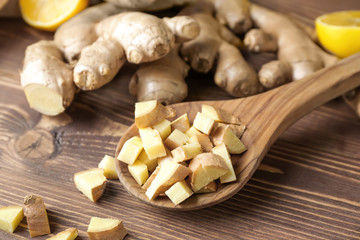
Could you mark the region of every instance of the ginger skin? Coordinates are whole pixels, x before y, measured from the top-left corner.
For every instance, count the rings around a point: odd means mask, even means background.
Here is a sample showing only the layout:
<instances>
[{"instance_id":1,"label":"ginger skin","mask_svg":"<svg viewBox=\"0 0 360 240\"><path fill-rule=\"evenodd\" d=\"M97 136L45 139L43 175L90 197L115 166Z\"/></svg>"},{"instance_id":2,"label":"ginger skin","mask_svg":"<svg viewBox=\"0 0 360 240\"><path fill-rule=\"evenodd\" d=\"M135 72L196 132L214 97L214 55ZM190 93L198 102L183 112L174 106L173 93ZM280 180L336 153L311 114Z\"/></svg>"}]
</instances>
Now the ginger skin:
<instances>
[{"instance_id":1,"label":"ginger skin","mask_svg":"<svg viewBox=\"0 0 360 240\"><path fill-rule=\"evenodd\" d=\"M107 0L105 1L110 2L122 8L131 10L144 11L158 11L167 9L176 6L178 6L193 2L196 0L165 0L167 1L161 0Z\"/></svg>"},{"instance_id":2,"label":"ginger skin","mask_svg":"<svg viewBox=\"0 0 360 240\"><path fill-rule=\"evenodd\" d=\"M200 25L201 32L198 37L193 40L184 43L181 49L181 54L195 71L206 73L213 67L216 57L219 56L215 76L215 83L226 91L231 95L235 97L242 97L252 95L261 92L263 89L257 78L257 74L251 66L246 63L237 47L241 47L241 41L233 34L212 17L214 6L209 2L199 2L199 3L188 6L179 15L188 15L195 19Z\"/></svg>"},{"instance_id":3,"label":"ginger skin","mask_svg":"<svg viewBox=\"0 0 360 240\"><path fill-rule=\"evenodd\" d=\"M274 73L272 75L270 70L265 71L267 76L259 75L259 78L268 83L273 82L272 86L276 86L278 82L295 81L301 79L322 68L334 64L337 60L337 58L326 53L317 46L303 29L303 28L284 15L259 6L254 4L252 4L250 8L250 15L255 25L263 32L258 36L263 36L263 38L251 36L255 31L250 31L245 37L245 44L248 44L249 48L252 49L266 50L264 38L267 38L270 34L276 40L278 48L278 59L282 62L287 62L291 67L292 71L291 78L286 81L282 80L287 78L288 73L284 71L282 77L278 67L273 68ZM246 39L252 39L251 41Z\"/></svg>"}]
</instances>

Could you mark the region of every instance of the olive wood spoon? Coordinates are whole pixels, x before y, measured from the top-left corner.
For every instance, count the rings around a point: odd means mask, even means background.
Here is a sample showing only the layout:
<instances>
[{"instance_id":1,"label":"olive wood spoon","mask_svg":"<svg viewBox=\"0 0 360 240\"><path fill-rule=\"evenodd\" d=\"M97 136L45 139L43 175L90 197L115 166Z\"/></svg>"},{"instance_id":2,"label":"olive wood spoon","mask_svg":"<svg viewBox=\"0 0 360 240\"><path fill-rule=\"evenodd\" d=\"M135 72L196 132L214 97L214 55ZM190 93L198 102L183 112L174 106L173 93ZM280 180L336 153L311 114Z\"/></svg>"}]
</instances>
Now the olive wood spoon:
<instances>
[{"instance_id":1,"label":"olive wood spoon","mask_svg":"<svg viewBox=\"0 0 360 240\"><path fill-rule=\"evenodd\" d=\"M295 122L310 112L317 107L327 102L360 85L360 53L343 60L332 66L314 73L310 76L298 81L290 83L267 92L254 96L238 99L219 101L209 101L187 102L171 105L176 111L178 117L184 113L188 113L189 119L193 120L197 112L201 111L201 105L205 103L223 109L232 113L237 116L246 124L247 128L241 139L248 150L241 155L232 155L232 159L237 177L237 181L230 183L221 185L216 192L203 194L194 194L182 203L176 206L166 197L158 197L151 201L146 197L145 192L135 181L128 171L127 164L117 161L116 166L120 181L128 192L139 199L151 205L163 208L177 210L190 210L199 209L214 205L224 201L236 194L247 182L251 177L268 151L271 146L280 135ZM126 140L137 134L137 129L134 123L125 133L119 142L114 156L118 156L120 150Z\"/></svg>"}]
</instances>

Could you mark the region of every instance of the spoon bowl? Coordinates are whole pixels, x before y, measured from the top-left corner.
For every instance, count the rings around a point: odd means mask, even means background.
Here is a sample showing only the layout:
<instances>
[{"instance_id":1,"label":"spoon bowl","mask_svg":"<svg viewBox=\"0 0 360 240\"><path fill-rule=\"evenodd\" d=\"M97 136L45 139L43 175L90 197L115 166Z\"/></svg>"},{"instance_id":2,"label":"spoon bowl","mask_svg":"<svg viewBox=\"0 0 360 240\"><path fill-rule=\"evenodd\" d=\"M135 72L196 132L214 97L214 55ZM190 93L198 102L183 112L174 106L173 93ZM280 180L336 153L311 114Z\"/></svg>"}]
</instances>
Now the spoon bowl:
<instances>
[{"instance_id":1,"label":"spoon bowl","mask_svg":"<svg viewBox=\"0 0 360 240\"><path fill-rule=\"evenodd\" d=\"M172 210L192 210L199 209L214 205L226 200L235 194L247 183L274 142L285 130L302 117L317 107L327 102L360 85L360 53L345 59L330 67L321 70L299 81L293 82L261 94L249 97L238 99L219 101L209 101L187 102L176 104L169 106L176 110L178 116L187 113L191 122L194 119L197 112L201 111L201 104L207 104L225 110L240 118L247 128L241 139L248 150L240 155L232 155L232 159L237 179L235 182L224 184L219 187L216 192L203 194L194 194L182 203L176 206L166 197L158 197L153 200L149 200L145 194L145 191L136 182L130 174L128 170L127 164L116 160L116 166L120 181L129 193L142 201L151 205ZM115 154L117 156L126 140L139 133L134 123L119 141Z\"/></svg>"}]
</instances>

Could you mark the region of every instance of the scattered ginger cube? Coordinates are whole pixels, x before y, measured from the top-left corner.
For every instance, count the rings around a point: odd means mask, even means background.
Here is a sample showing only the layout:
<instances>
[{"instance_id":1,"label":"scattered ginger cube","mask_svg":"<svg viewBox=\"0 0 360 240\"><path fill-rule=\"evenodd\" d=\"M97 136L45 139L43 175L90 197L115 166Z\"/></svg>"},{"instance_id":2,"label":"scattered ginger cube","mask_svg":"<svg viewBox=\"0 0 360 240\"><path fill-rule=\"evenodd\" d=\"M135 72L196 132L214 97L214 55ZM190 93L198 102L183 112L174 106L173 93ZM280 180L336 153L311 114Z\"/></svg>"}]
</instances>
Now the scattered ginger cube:
<instances>
[{"instance_id":1,"label":"scattered ginger cube","mask_svg":"<svg viewBox=\"0 0 360 240\"><path fill-rule=\"evenodd\" d=\"M229 170L226 174L220 177L220 181L221 183L225 183L229 182L236 181L236 176L231 159L230 155L224 143L221 144L216 146L212 149L212 151L213 153L218 155L222 157L224 159L227 166Z\"/></svg>"},{"instance_id":2,"label":"scattered ginger cube","mask_svg":"<svg viewBox=\"0 0 360 240\"><path fill-rule=\"evenodd\" d=\"M149 159L152 159L164 156L166 155L166 150L160 135L158 131L153 129L149 127L145 128L140 128L139 131L141 139L142 140L144 149Z\"/></svg>"},{"instance_id":3,"label":"scattered ginger cube","mask_svg":"<svg viewBox=\"0 0 360 240\"><path fill-rule=\"evenodd\" d=\"M211 118L199 112L198 112L195 118L193 123L193 127L205 134L209 135L211 131L214 127L215 126L215 122L214 119Z\"/></svg>"},{"instance_id":4,"label":"scattered ginger cube","mask_svg":"<svg viewBox=\"0 0 360 240\"><path fill-rule=\"evenodd\" d=\"M103 159L99 162L98 167L104 169L104 176L108 179L118 179L118 176L116 170L116 162L115 158L111 157L112 156L105 155Z\"/></svg>"},{"instance_id":5,"label":"scattered ginger cube","mask_svg":"<svg viewBox=\"0 0 360 240\"><path fill-rule=\"evenodd\" d=\"M175 149L176 148L185 144L189 139L189 137L185 134L177 129L175 129L168 137L164 142L165 146L171 150Z\"/></svg>"},{"instance_id":6,"label":"scattered ginger cube","mask_svg":"<svg viewBox=\"0 0 360 240\"><path fill-rule=\"evenodd\" d=\"M76 228L69 228L65 230L61 232L60 232L54 236L46 239L47 240L73 240L78 236L78 232Z\"/></svg>"},{"instance_id":7,"label":"scattered ginger cube","mask_svg":"<svg viewBox=\"0 0 360 240\"><path fill-rule=\"evenodd\" d=\"M164 119L164 120L155 125L152 126L152 128L158 131L160 135L163 140L167 138L170 135L171 131L171 122L166 119Z\"/></svg>"},{"instance_id":8,"label":"scattered ginger cube","mask_svg":"<svg viewBox=\"0 0 360 240\"><path fill-rule=\"evenodd\" d=\"M143 148L143 144L142 139L141 140L138 136L134 136L126 141L123 146L117 158L121 161L126 163L129 164L133 164L141 152Z\"/></svg>"},{"instance_id":9,"label":"scattered ginger cube","mask_svg":"<svg viewBox=\"0 0 360 240\"><path fill-rule=\"evenodd\" d=\"M105 218L92 217L88 226L87 232L90 240L122 240L126 236L127 232L121 221L117 219Z\"/></svg>"},{"instance_id":10,"label":"scattered ginger cube","mask_svg":"<svg viewBox=\"0 0 360 240\"><path fill-rule=\"evenodd\" d=\"M10 233L13 233L22 220L24 216L23 211L23 207L19 206L6 206L4 207L0 207L0 229Z\"/></svg>"},{"instance_id":11,"label":"scattered ginger cube","mask_svg":"<svg viewBox=\"0 0 360 240\"><path fill-rule=\"evenodd\" d=\"M171 186L165 193L176 206L191 196L193 193L192 191L185 180L181 180L183 181L180 181Z\"/></svg>"},{"instance_id":12,"label":"scattered ginger cube","mask_svg":"<svg viewBox=\"0 0 360 240\"><path fill-rule=\"evenodd\" d=\"M170 117L174 117L176 113L173 109L165 106L160 103L159 101L155 100L151 100L149 101L139 102L135 103L135 123L138 128L144 128L152 126L162 121L166 118Z\"/></svg>"},{"instance_id":13,"label":"scattered ginger cube","mask_svg":"<svg viewBox=\"0 0 360 240\"><path fill-rule=\"evenodd\" d=\"M158 164L158 158L150 159L149 158L146 153L144 149L140 154L138 158L138 160L144 163L147 167L150 172L153 172L156 167Z\"/></svg>"},{"instance_id":14,"label":"scattered ginger cube","mask_svg":"<svg viewBox=\"0 0 360 240\"><path fill-rule=\"evenodd\" d=\"M177 162L181 162L192 159L193 158L199 154L203 152L200 144L198 143L191 143L175 148L177 149L172 150L171 152L175 161Z\"/></svg>"},{"instance_id":15,"label":"scattered ginger cube","mask_svg":"<svg viewBox=\"0 0 360 240\"><path fill-rule=\"evenodd\" d=\"M215 107L208 105L203 104L202 107L201 113L213 119L218 122L232 124L242 124L239 118L235 116L231 113Z\"/></svg>"},{"instance_id":16,"label":"scattered ginger cube","mask_svg":"<svg viewBox=\"0 0 360 240\"><path fill-rule=\"evenodd\" d=\"M128 169L130 173L139 185L143 185L145 183L149 176L148 173L148 169L146 165L142 162L138 160L136 160L132 165L128 165Z\"/></svg>"},{"instance_id":17,"label":"scattered ginger cube","mask_svg":"<svg viewBox=\"0 0 360 240\"><path fill-rule=\"evenodd\" d=\"M192 126L184 133L190 138L198 134L202 134L201 132Z\"/></svg>"},{"instance_id":18,"label":"scattered ginger cube","mask_svg":"<svg viewBox=\"0 0 360 240\"><path fill-rule=\"evenodd\" d=\"M28 228L29 228L30 236L33 237L39 236L51 233L47 214L46 208L42 198L34 195L27 195L24 199L24 214L26 217Z\"/></svg>"},{"instance_id":19,"label":"scattered ginger cube","mask_svg":"<svg viewBox=\"0 0 360 240\"><path fill-rule=\"evenodd\" d=\"M215 145L219 145L223 143L225 144L230 154L239 154L245 151L246 151L246 147L244 145L241 141L230 128L229 126L220 126L215 129L215 131L211 134L211 138L214 144Z\"/></svg>"},{"instance_id":20,"label":"scattered ginger cube","mask_svg":"<svg viewBox=\"0 0 360 240\"><path fill-rule=\"evenodd\" d=\"M167 160L160 168L159 172L158 172L148 188L147 189L145 195L151 200L158 196L159 194L164 192L171 186L175 183L179 181L183 180L191 173L190 169L180 164L174 162L168 161Z\"/></svg>"},{"instance_id":21,"label":"scattered ginger cube","mask_svg":"<svg viewBox=\"0 0 360 240\"><path fill-rule=\"evenodd\" d=\"M191 137L188 142L191 143L196 143L200 144L203 151L204 152L210 152L213 147L213 144L212 144L210 139L208 135L200 133L201 134L197 134Z\"/></svg>"},{"instance_id":22,"label":"scattered ginger cube","mask_svg":"<svg viewBox=\"0 0 360 240\"><path fill-rule=\"evenodd\" d=\"M171 123L171 131L175 131L173 130L177 129L182 132L186 132L190 127L189 118L188 120L188 116L186 113L176 119L172 122Z\"/></svg>"},{"instance_id":23,"label":"scattered ginger cube","mask_svg":"<svg viewBox=\"0 0 360 240\"><path fill-rule=\"evenodd\" d=\"M95 202L101 197L104 191L106 184L106 179L104 175L103 176L104 170L101 168L93 168L95 169L91 169L75 173L74 176L74 182L79 191L80 191L87 197L92 201Z\"/></svg>"}]
</instances>

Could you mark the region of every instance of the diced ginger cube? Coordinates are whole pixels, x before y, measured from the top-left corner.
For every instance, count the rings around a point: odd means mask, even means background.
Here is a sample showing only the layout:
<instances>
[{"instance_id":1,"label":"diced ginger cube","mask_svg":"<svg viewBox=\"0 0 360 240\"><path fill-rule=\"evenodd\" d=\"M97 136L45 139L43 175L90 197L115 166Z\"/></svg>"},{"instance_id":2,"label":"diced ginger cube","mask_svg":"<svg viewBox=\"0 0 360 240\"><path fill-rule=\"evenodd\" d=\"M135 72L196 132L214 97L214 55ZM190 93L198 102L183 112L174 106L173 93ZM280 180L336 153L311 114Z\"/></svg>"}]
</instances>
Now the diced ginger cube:
<instances>
[{"instance_id":1,"label":"diced ginger cube","mask_svg":"<svg viewBox=\"0 0 360 240\"><path fill-rule=\"evenodd\" d=\"M165 193L174 204L177 205L179 204L191 196L193 193L189 186L185 180L183 180L176 183L168 189Z\"/></svg>"},{"instance_id":2,"label":"diced ginger cube","mask_svg":"<svg viewBox=\"0 0 360 240\"><path fill-rule=\"evenodd\" d=\"M189 139L189 137L185 134L177 129L175 129L168 137L164 142L165 146L169 149L172 150L176 148L185 144Z\"/></svg>"},{"instance_id":3,"label":"diced ginger cube","mask_svg":"<svg viewBox=\"0 0 360 240\"><path fill-rule=\"evenodd\" d=\"M198 112L195 118L193 123L193 127L205 134L209 135L211 132L211 131L215 125L215 121L211 118L199 112Z\"/></svg>"},{"instance_id":4,"label":"diced ginger cube","mask_svg":"<svg viewBox=\"0 0 360 240\"><path fill-rule=\"evenodd\" d=\"M46 239L47 240L73 240L78 236L78 232L76 228L69 228L65 230L61 232L60 232L54 236Z\"/></svg>"},{"instance_id":5,"label":"diced ginger cube","mask_svg":"<svg viewBox=\"0 0 360 240\"><path fill-rule=\"evenodd\" d=\"M166 155L166 150L160 135L158 131L149 127L145 128L140 128L139 131L141 139L142 140L144 149L149 159L152 159L164 156Z\"/></svg>"},{"instance_id":6,"label":"diced ginger cube","mask_svg":"<svg viewBox=\"0 0 360 240\"><path fill-rule=\"evenodd\" d=\"M202 149L200 144L198 143L191 143L175 148L177 149L172 150L171 152L175 161L177 162L181 162L192 159L193 158L199 154L202 153Z\"/></svg>"},{"instance_id":7,"label":"diced ginger cube","mask_svg":"<svg viewBox=\"0 0 360 240\"><path fill-rule=\"evenodd\" d=\"M176 119L172 122L171 123L171 131L175 131L173 130L177 129L182 132L186 132L190 127L189 118L188 120L188 115L185 113Z\"/></svg>"},{"instance_id":8,"label":"diced ginger cube","mask_svg":"<svg viewBox=\"0 0 360 240\"><path fill-rule=\"evenodd\" d=\"M159 158L158 157L157 162L158 166L161 166L164 162L169 161L175 162L173 158L170 150L166 148L166 151L167 155Z\"/></svg>"},{"instance_id":9,"label":"diced ginger cube","mask_svg":"<svg viewBox=\"0 0 360 240\"><path fill-rule=\"evenodd\" d=\"M103 176L104 170L101 168L93 168L95 169L91 169L75 173L74 176L74 182L79 191L80 191L92 201L95 202L102 196L106 185L106 179L104 175Z\"/></svg>"},{"instance_id":10,"label":"diced ginger cube","mask_svg":"<svg viewBox=\"0 0 360 240\"><path fill-rule=\"evenodd\" d=\"M202 134L201 132L192 126L192 127L189 128L185 133L189 138L193 137L193 136L198 134Z\"/></svg>"},{"instance_id":11,"label":"diced ginger cube","mask_svg":"<svg viewBox=\"0 0 360 240\"><path fill-rule=\"evenodd\" d=\"M201 134L197 134L191 137L188 142L191 143L196 143L200 144L203 151L204 152L210 152L213 147L213 144L212 144L210 139L208 135L200 133Z\"/></svg>"},{"instance_id":12,"label":"diced ginger cube","mask_svg":"<svg viewBox=\"0 0 360 240\"><path fill-rule=\"evenodd\" d=\"M225 144L230 154L239 154L247 150L246 149L246 148L239 138L236 136L229 126L221 126L216 128L214 132L211 134L211 138L214 145L219 145L223 143Z\"/></svg>"},{"instance_id":13,"label":"diced ginger cube","mask_svg":"<svg viewBox=\"0 0 360 240\"><path fill-rule=\"evenodd\" d=\"M15 206L8 206L0 207L0 229L10 233L13 233L22 220L24 216L23 211L23 207L13 205Z\"/></svg>"},{"instance_id":14,"label":"diced ginger cube","mask_svg":"<svg viewBox=\"0 0 360 240\"><path fill-rule=\"evenodd\" d=\"M176 114L175 110L172 109L161 104L159 101L155 100L151 100L149 101L139 102L135 103L135 123L138 128L144 128L152 126L162 121L167 118L172 117L174 117Z\"/></svg>"},{"instance_id":15,"label":"diced ginger cube","mask_svg":"<svg viewBox=\"0 0 360 240\"><path fill-rule=\"evenodd\" d=\"M123 240L127 233L127 231L120 220L116 219L108 218L104 218L92 217L88 226L87 233L90 240L99 240L109 239Z\"/></svg>"},{"instance_id":16,"label":"diced ginger cube","mask_svg":"<svg viewBox=\"0 0 360 240\"><path fill-rule=\"evenodd\" d=\"M222 183L226 183L234 181L236 181L236 176L231 159L230 155L224 143L221 144L216 146L212 149L212 151L213 153L218 155L222 157L224 159L227 166L229 170L226 174L220 177L220 182Z\"/></svg>"},{"instance_id":17,"label":"diced ginger cube","mask_svg":"<svg viewBox=\"0 0 360 240\"><path fill-rule=\"evenodd\" d=\"M141 140L138 136L134 136L126 141L123 146L117 158L121 161L126 163L129 164L133 164L141 152L143 148L143 144L142 139Z\"/></svg>"},{"instance_id":18,"label":"diced ginger cube","mask_svg":"<svg viewBox=\"0 0 360 240\"><path fill-rule=\"evenodd\" d=\"M190 184L194 192L196 192L213 181L226 174L229 170L223 158L218 155L211 153L202 153L193 158L189 164L189 168L192 172L189 177Z\"/></svg>"},{"instance_id":19,"label":"diced ginger cube","mask_svg":"<svg viewBox=\"0 0 360 240\"><path fill-rule=\"evenodd\" d=\"M154 180L160 169L160 166L157 166L150 176L148 178L144 184L142 185L142 189L147 190L148 188L151 184L153 180Z\"/></svg>"},{"instance_id":20,"label":"diced ginger cube","mask_svg":"<svg viewBox=\"0 0 360 240\"><path fill-rule=\"evenodd\" d=\"M229 124L223 123L219 123L218 122L217 127L224 127L229 126L230 128L238 138L242 138L241 137L245 131L246 130L246 126L243 124L238 125L236 124ZM215 128L214 132L216 130Z\"/></svg>"},{"instance_id":21,"label":"diced ginger cube","mask_svg":"<svg viewBox=\"0 0 360 240\"><path fill-rule=\"evenodd\" d=\"M215 107L208 105L203 104L201 113L213 119L218 122L224 123L235 124L242 124L242 123L239 118L235 116L231 113Z\"/></svg>"},{"instance_id":22,"label":"diced ginger cube","mask_svg":"<svg viewBox=\"0 0 360 240\"><path fill-rule=\"evenodd\" d=\"M29 231L31 237L34 237L44 235L51 233L45 204L44 203L42 198L38 196L34 195L27 195L24 199L24 208L23 210L26 217L27 224Z\"/></svg>"},{"instance_id":23,"label":"diced ginger cube","mask_svg":"<svg viewBox=\"0 0 360 240\"><path fill-rule=\"evenodd\" d=\"M169 120L165 119L164 120L155 125L152 126L152 128L158 131L160 135L163 140L167 138L170 135L171 131L171 122Z\"/></svg>"},{"instance_id":24,"label":"diced ginger cube","mask_svg":"<svg viewBox=\"0 0 360 240\"><path fill-rule=\"evenodd\" d=\"M156 167L158 164L158 158L150 159L149 158L144 150L140 153L140 154L138 158L138 160L144 163L147 167L150 172L153 172Z\"/></svg>"},{"instance_id":25,"label":"diced ginger cube","mask_svg":"<svg viewBox=\"0 0 360 240\"><path fill-rule=\"evenodd\" d=\"M146 165L142 162L138 160L136 160L132 165L128 165L128 169L130 173L139 185L143 185L146 181L148 178L148 169Z\"/></svg>"},{"instance_id":26,"label":"diced ginger cube","mask_svg":"<svg viewBox=\"0 0 360 240\"><path fill-rule=\"evenodd\" d=\"M216 192L217 188L216 182L214 181L211 182L207 185L202 188L198 191L195 193L205 193Z\"/></svg>"},{"instance_id":27,"label":"diced ginger cube","mask_svg":"<svg viewBox=\"0 0 360 240\"><path fill-rule=\"evenodd\" d=\"M189 168L177 163L169 161L166 161L160 168L159 172L158 172L148 188L147 189L145 195L151 200L158 196L161 193L163 193L175 183L179 181L184 180L191 172Z\"/></svg>"},{"instance_id":28,"label":"diced ginger cube","mask_svg":"<svg viewBox=\"0 0 360 240\"><path fill-rule=\"evenodd\" d=\"M104 169L104 176L108 179L118 179L118 176L116 170L116 161L115 163L116 159L108 155L105 155L103 159L99 162L98 167Z\"/></svg>"}]
</instances>

